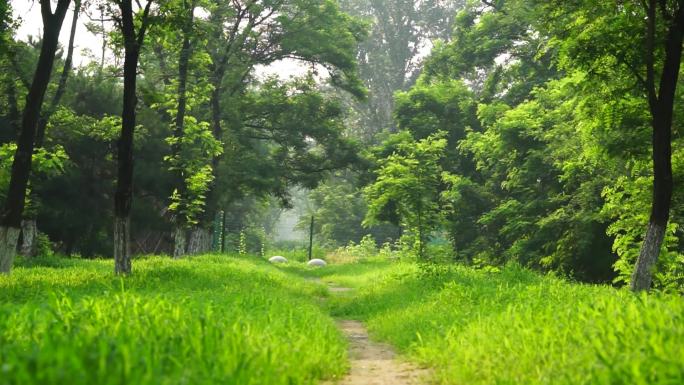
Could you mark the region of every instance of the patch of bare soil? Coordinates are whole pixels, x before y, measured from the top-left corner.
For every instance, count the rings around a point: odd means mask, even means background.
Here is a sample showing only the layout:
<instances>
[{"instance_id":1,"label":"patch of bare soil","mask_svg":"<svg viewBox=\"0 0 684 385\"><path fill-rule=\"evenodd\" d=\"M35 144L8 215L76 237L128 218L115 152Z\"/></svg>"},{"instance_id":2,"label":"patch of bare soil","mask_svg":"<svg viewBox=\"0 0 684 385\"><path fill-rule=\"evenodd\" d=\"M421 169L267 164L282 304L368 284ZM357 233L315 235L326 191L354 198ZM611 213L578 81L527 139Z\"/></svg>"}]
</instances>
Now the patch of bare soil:
<instances>
[{"instance_id":1,"label":"patch of bare soil","mask_svg":"<svg viewBox=\"0 0 684 385\"><path fill-rule=\"evenodd\" d=\"M347 376L340 380L337 384L344 385L417 385L423 383L421 379L426 375L426 371L408 363L397 360L393 349L388 345L374 342L369 339L366 328L361 322L352 320L342 320L337 323L349 340L350 346L350 357L351 369Z\"/></svg>"},{"instance_id":2,"label":"patch of bare soil","mask_svg":"<svg viewBox=\"0 0 684 385\"><path fill-rule=\"evenodd\" d=\"M352 291L353 289L345 287L343 287L329 286L328 288L331 293L344 293Z\"/></svg>"}]
</instances>

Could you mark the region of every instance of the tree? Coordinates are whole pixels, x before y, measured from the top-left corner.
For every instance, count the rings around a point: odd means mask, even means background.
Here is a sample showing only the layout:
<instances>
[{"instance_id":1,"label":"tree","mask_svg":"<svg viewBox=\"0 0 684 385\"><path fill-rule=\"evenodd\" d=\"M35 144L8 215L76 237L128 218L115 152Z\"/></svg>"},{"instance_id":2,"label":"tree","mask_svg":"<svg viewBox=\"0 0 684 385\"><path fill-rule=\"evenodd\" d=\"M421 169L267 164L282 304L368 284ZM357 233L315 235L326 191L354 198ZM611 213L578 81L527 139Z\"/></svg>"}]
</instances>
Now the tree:
<instances>
[{"instance_id":1,"label":"tree","mask_svg":"<svg viewBox=\"0 0 684 385\"><path fill-rule=\"evenodd\" d=\"M444 132L440 132L415 142L408 132L400 132L394 140L398 142L394 153L386 158L379 160L379 167L376 180L364 190L369 205L364 224L369 225L382 221L399 224L414 235L415 250L419 258L426 259L425 248L432 231L437 230L442 218L440 211L439 186L445 176L439 162L447 145Z\"/></svg>"},{"instance_id":2,"label":"tree","mask_svg":"<svg viewBox=\"0 0 684 385\"><path fill-rule=\"evenodd\" d=\"M673 112L682 56L682 43L684 39L684 1L648 1L630 1L620 5L586 1L571 6L565 5L550 13L551 30L565 38L558 41L563 55L562 63L569 67L574 66L591 70L605 67L605 63L609 62L625 71L632 77L634 85L641 89L647 102L650 114L653 173L653 196L648 224L631 282L632 291L648 290L652 283L653 269L660 253L669 220L673 188L672 165L672 132ZM605 70L595 71L599 80ZM617 34L622 35L622 39L609 38ZM635 45L635 40L642 44Z\"/></svg>"},{"instance_id":3,"label":"tree","mask_svg":"<svg viewBox=\"0 0 684 385\"><path fill-rule=\"evenodd\" d=\"M363 24L341 12L334 1L305 0L297 2L248 0L228 3L214 0L209 7L210 13L208 20L209 40L205 50L211 58L210 81L213 88L209 104L211 126L215 138L228 146L235 134L228 131L233 122L239 122L236 105L229 105L240 101L244 94L252 72L257 65L267 65L285 59L292 59L322 67L328 74L327 79L333 86L346 91L357 97L363 97L364 89L357 75L357 68L354 54L357 43L366 35ZM213 182L207 194L207 205L203 221L195 230L200 232L211 223L217 212L220 199L215 187L222 182L220 170L237 166L223 163L234 157L226 147L224 157L215 157L211 167L214 171ZM230 186L237 181L228 181ZM228 175L236 173L228 171Z\"/></svg>"},{"instance_id":4,"label":"tree","mask_svg":"<svg viewBox=\"0 0 684 385\"><path fill-rule=\"evenodd\" d=\"M116 4L119 8L120 14L115 15L118 26L124 41L123 105L120 137L117 144L118 149L117 154L118 167L117 184L115 195L114 244L115 274L131 274L130 235L130 214L133 196L133 151L134 133L136 126L136 112L137 98L136 93L138 61L150 20L150 11L153 0L148 0L145 7L134 12L132 0L116 0ZM140 20L135 20L137 16Z\"/></svg>"},{"instance_id":5,"label":"tree","mask_svg":"<svg viewBox=\"0 0 684 385\"><path fill-rule=\"evenodd\" d=\"M449 39L456 12L463 7L465 2L460 0L420 0L416 1L394 0L387 1L369 0L342 0L341 5L342 9L370 23L370 35L358 47L357 56L359 64L359 73L369 91L369 100L353 105L361 116L359 136L367 143L375 143L375 136L384 130L396 129L392 117L394 106L393 94L398 91L404 91L414 84L422 70L424 54L434 39Z\"/></svg>"},{"instance_id":6,"label":"tree","mask_svg":"<svg viewBox=\"0 0 684 385\"><path fill-rule=\"evenodd\" d=\"M672 168L672 130L673 110L682 54L682 45L684 38L684 1L680 0L670 10L666 2L651 0L645 6L647 15L646 52L646 77L641 79L648 95L649 107L652 119L653 135L652 140L653 162L653 199L648 227L632 278L631 287L633 291L648 290L652 282L652 271L660 252L669 219L673 185ZM663 42L664 54L659 81L656 80L656 56L659 52L656 45L658 17L659 12L666 23L666 36Z\"/></svg>"},{"instance_id":7,"label":"tree","mask_svg":"<svg viewBox=\"0 0 684 385\"><path fill-rule=\"evenodd\" d=\"M53 13L50 0L42 0L40 4L43 23L43 34L40 55L34 76L27 96L15 154L13 159L12 172L7 195L3 208L0 214L0 272L9 274L16 249L25 203L26 191L31 170L37 125L41 113L44 96L49 83L61 28L70 0L59 0Z\"/></svg>"},{"instance_id":8,"label":"tree","mask_svg":"<svg viewBox=\"0 0 684 385\"><path fill-rule=\"evenodd\" d=\"M55 112L66 90L67 81L72 70L72 64L77 23L81 6L81 0L75 0L67 51L60 77L59 78L57 89L51 99L50 103L41 116L38 122L36 133L35 144L36 149L41 149L44 145L46 128L51 115ZM30 210L22 221L22 230L21 235L22 243L20 249L22 255L27 256L34 256L36 252L36 238L38 231L35 215L37 213L31 213ZM38 198L34 196L32 200L37 200Z\"/></svg>"}]
</instances>

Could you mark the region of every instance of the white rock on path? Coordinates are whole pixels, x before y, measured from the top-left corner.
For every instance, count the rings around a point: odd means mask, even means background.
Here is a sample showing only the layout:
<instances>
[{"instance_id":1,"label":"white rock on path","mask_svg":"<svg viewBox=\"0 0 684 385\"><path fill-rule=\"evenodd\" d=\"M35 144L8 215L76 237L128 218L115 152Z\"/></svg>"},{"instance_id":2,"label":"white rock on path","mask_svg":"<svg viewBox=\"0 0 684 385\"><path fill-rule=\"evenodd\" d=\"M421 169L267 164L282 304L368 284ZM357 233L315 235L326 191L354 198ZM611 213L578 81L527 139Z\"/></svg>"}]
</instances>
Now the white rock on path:
<instances>
[{"instance_id":1,"label":"white rock on path","mask_svg":"<svg viewBox=\"0 0 684 385\"><path fill-rule=\"evenodd\" d=\"M270 258L269 257L269 262L274 263L287 263L288 261L287 259L281 256L274 256Z\"/></svg>"},{"instance_id":2,"label":"white rock on path","mask_svg":"<svg viewBox=\"0 0 684 385\"><path fill-rule=\"evenodd\" d=\"M327 265L327 264L324 260L320 259L313 259L306 263L310 266L322 267Z\"/></svg>"}]
</instances>

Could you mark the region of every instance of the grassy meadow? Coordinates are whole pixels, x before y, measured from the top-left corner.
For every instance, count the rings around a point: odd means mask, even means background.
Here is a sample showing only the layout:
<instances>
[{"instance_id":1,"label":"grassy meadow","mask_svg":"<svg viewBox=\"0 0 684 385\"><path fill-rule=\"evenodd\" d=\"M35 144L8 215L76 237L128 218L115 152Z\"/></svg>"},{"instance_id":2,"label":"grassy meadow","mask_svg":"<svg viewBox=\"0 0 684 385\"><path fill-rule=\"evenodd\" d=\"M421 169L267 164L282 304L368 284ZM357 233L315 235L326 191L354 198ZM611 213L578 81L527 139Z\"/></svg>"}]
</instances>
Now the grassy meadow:
<instances>
[{"instance_id":1,"label":"grassy meadow","mask_svg":"<svg viewBox=\"0 0 684 385\"><path fill-rule=\"evenodd\" d=\"M355 294L332 298L329 310L337 317L365 320L373 338L391 343L409 358L433 369L433 382L441 384L678 384L684 383L684 298L674 295L650 294L637 296L626 290L572 283L549 276L544 276L513 266L494 272L480 271L454 265L422 268L413 263L392 263L377 261L334 267L316 272L323 280L356 287Z\"/></svg>"},{"instance_id":2,"label":"grassy meadow","mask_svg":"<svg viewBox=\"0 0 684 385\"><path fill-rule=\"evenodd\" d=\"M111 262L48 258L33 266L18 267L9 277L0 276L0 384L313 384L343 376L348 367L346 342L335 326L334 318L364 320L373 338L394 345L403 357L431 369L431 384L684 384L684 298L658 293L638 295L608 287L577 284L512 266L493 272L452 265L421 266L415 263L370 259L313 270L300 263L272 267L261 259L210 255L176 261L158 257L136 259L133 276L125 279L113 277ZM350 287L354 290L330 296L325 284Z\"/></svg>"},{"instance_id":3,"label":"grassy meadow","mask_svg":"<svg viewBox=\"0 0 684 385\"><path fill-rule=\"evenodd\" d=\"M327 294L327 290L319 284L286 274L258 259L240 259L223 256L203 256L176 261L158 257L135 260L133 276L123 279L113 277L111 260L93 261L67 259L42 261L42 267L16 268L10 277L0 276L0 385L93 384L314 384L318 379L339 377L346 369L346 343L331 318L316 305L316 298Z\"/></svg>"}]
</instances>

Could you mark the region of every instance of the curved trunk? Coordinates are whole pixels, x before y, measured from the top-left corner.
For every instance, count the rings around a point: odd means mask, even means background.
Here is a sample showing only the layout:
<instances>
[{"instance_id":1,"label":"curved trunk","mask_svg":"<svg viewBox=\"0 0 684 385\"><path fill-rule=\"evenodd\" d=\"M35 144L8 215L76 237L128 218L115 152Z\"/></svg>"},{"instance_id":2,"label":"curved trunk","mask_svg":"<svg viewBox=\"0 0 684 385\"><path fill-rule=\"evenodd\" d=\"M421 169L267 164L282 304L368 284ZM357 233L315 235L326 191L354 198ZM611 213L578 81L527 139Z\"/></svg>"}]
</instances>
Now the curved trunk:
<instances>
[{"instance_id":1,"label":"curved trunk","mask_svg":"<svg viewBox=\"0 0 684 385\"><path fill-rule=\"evenodd\" d=\"M62 97L65 93L67 81L72 67L75 37L80 8L81 0L75 0L73 12L67 53L59 80L57 89L54 94L49 106L41 117L39 121L36 133L36 148L43 147L46 128L50 117L55 111L60 102Z\"/></svg>"},{"instance_id":2,"label":"curved trunk","mask_svg":"<svg viewBox=\"0 0 684 385\"><path fill-rule=\"evenodd\" d=\"M665 57L660 78L659 86L656 94L653 56L655 52L654 44L656 25L656 6L655 1L651 0L648 10L648 45L647 84L652 127L653 195L651 212L648 227L632 277L630 288L634 291L648 290L651 286L653 271L658 259L664 238L668 222L673 189L673 180L671 158L672 151L671 146L673 111L676 90L681 62L682 46L684 35L684 1L680 1L679 8L672 17L665 43Z\"/></svg>"},{"instance_id":3,"label":"curved trunk","mask_svg":"<svg viewBox=\"0 0 684 385\"><path fill-rule=\"evenodd\" d=\"M41 11L43 22L43 38L38 62L26 100L17 146L12 165L10 181L4 206L0 212L0 228L3 232L0 237L0 270L5 273L9 273L13 260L25 205L26 191L32 166L32 158L35 142L36 129L53 66L60 31L70 0L60 0L53 15L51 8L51 2L41 2Z\"/></svg>"}]
</instances>

